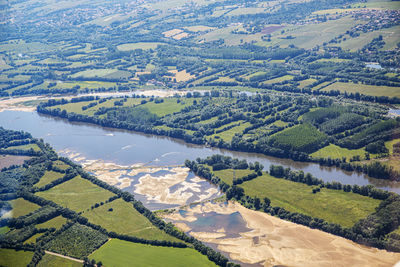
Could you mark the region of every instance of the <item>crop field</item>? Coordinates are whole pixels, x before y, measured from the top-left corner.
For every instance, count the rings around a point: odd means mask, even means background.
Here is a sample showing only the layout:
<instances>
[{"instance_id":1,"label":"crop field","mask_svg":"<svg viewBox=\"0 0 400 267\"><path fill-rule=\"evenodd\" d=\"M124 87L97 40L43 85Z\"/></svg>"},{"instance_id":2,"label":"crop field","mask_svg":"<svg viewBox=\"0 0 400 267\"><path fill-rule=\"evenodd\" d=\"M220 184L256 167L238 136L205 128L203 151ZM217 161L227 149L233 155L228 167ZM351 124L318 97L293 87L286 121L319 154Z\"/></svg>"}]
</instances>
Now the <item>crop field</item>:
<instances>
[{"instance_id":1,"label":"crop field","mask_svg":"<svg viewBox=\"0 0 400 267\"><path fill-rule=\"evenodd\" d=\"M63 177L64 175L64 174L52 171L46 171L43 177L40 178L39 182L34 185L39 188L55 180Z\"/></svg>"},{"instance_id":2,"label":"crop field","mask_svg":"<svg viewBox=\"0 0 400 267\"><path fill-rule=\"evenodd\" d=\"M271 42L267 42L263 41L258 43L260 45L271 46L278 45L282 47L286 47L292 44L301 48L310 49L317 45L321 45L325 42L329 41L334 37L340 34L344 34L348 30L359 22L349 17L344 17L337 20L328 21L315 24L308 24L300 26L292 26L284 28L285 33L276 32L272 34ZM290 35L294 39L283 39Z\"/></svg>"},{"instance_id":3,"label":"crop field","mask_svg":"<svg viewBox=\"0 0 400 267\"><path fill-rule=\"evenodd\" d=\"M292 212L299 212L314 217L321 218L329 222L339 224L345 227L351 227L359 220L366 217L370 213L374 212L380 201L367 197L352 193L345 192L340 190L334 190L322 188L320 193L313 194L312 189L316 187L304 184L273 177L268 174L267 173L250 181L245 182L240 186L244 188L245 194L262 199L267 196L271 201L271 205L282 207Z\"/></svg>"},{"instance_id":4,"label":"crop field","mask_svg":"<svg viewBox=\"0 0 400 267\"><path fill-rule=\"evenodd\" d=\"M66 223L67 219L63 217L61 215L52 219L40 224L37 224L36 227L37 229L44 228L54 228L59 229L63 225Z\"/></svg>"},{"instance_id":5,"label":"crop field","mask_svg":"<svg viewBox=\"0 0 400 267\"><path fill-rule=\"evenodd\" d=\"M196 25L198 26L191 26L185 27L183 28L191 32L202 32L216 29L213 27L206 26L200 25Z\"/></svg>"},{"instance_id":6,"label":"crop field","mask_svg":"<svg viewBox=\"0 0 400 267\"><path fill-rule=\"evenodd\" d=\"M17 198L19 199L11 200L9 201L12 207L12 210L6 213L2 216L2 218L6 218L10 217L15 218L28 214L39 208L40 208L40 206L34 203L27 201L26 200L22 198Z\"/></svg>"},{"instance_id":7,"label":"crop field","mask_svg":"<svg viewBox=\"0 0 400 267\"><path fill-rule=\"evenodd\" d=\"M265 84L272 84L281 82L289 80L292 80L293 78L293 76L291 75L285 75L280 77L279 77L263 82Z\"/></svg>"},{"instance_id":8,"label":"crop field","mask_svg":"<svg viewBox=\"0 0 400 267\"><path fill-rule=\"evenodd\" d=\"M162 45L165 43L151 42L141 42L137 43L131 43L123 44L118 46L117 49L121 51L129 51L137 49L141 49L145 50L158 48L157 47L158 45Z\"/></svg>"},{"instance_id":9,"label":"crop field","mask_svg":"<svg viewBox=\"0 0 400 267\"><path fill-rule=\"evenodd\" d=\"M284 130L270 137L274 143L280 146L285 146L293 148L295 150L308 152L312 152L321 142L325 141L326 137L324 133L319 132L316 128L308 124L301 124Z\"/></svg>"},{"instance_id":10,"label":"crop field","mask_svg":"<svg viewBox=\"0 0 400 267\"><path fill-rule=\"evenodd\" d=\"M150 240L165 240L170 241L183 242L175 238L158 229L156 226L152 225L150 221L142 215L134 208L132 203L128 203L121 199L118 199L105 204L97 208L84 212L82 215L90 220L89 222L99 225L110 231L120 234L124 234Z\"/></svg>"},{"instance_id":11,"label":"crop field","mask_svg":"<svg viewBox=\"0 0 400 267\"><path fill-rule=\"evenodd\" d=\"M364 33L357 37L348 39L345 41L343 41L338 45L343 49L349 50L354 52L362 48L369 43L375 38L379 37L381 35L385 44L381 50L392 50L397 47L397 44L400 37L400 26L396 26L388 28L374 31L370 32Z\"/></svg>"},{"instance_id":12,"label":"crop field","mask_svg":"<svg viewBox=\"0 0 400 267\"><path fill-rule=\"evenodd\" d=\"M24 240L24 244L33 244L37 242L35 241L45 233L38 233L34 235L25 241Z\"/></svg>"},{"instance_id":13,"label":"crop field","mask_svg":"<svg viewBox=\"0 0 400 267\"><path fill-rule=\"evenodd\" d=\"M205 42L212 42L221 39L223 39L226 45L238 45L242 42L246 43L248 42L257 41L261 41L261 37L262 35L261 33L253 34L233 34L232 31L236 30L241 28L241 26L237 26L233 25L235 26L229 26L222 28L217 29L204 34L197 37L197 41L205 40ZM223 13L226 12L225 10Z\"/></svg>"},{"instance_id":14,"label":"crop field","mask_svg":"<svg viewBox=\"0 0 400 267\"><path fill-rule=\"evenodd\" d=\"M251 126L251 123L247 122L241 122L239 126L236 126L230 129L217 134L210 136L215 138L217 136L224 140L226 142L230 143L232 139L235 135L237 133L242 133L244 129ZM223 128L229 125L229 124L221 127L219 128ZM239 122L235 122L231 124L236 124Z\"/></svg>"},{"instance_id":15,"label":"crop field","mask_svg":"<svg viewBox=\"0 0 400 267\"><path fill-rule=\"evenodd\" d=\"M374 96L375 95L393 97L400 97L400 91L398 87L381 86L371 85L359 84L349 83L337 82L321 90L324 91L339 90L340 92L355 93L361 93L366 95L370 95Z\"/></svg>"},{"instance_id":16,"label":"crop field","mask_svg":"<svg viewBox=\"0 0 400 267\"><path fill-rule=\"evenodd\" d=\"M334 144L331 144L311 154L312 157L317 158L323 158L340 159L346 156L347 160L347 161L351 158L355 156L360 156L361 159L365 158L366 151L362 148L360 149L349 149L340 147Z\"/></svg>"},{"instance_id":17,"label":"crop field","mask_svg":"<svg viewBox=\"0 0 400 267\"><path fill-rule=\"evenodd\" d=\"M0 251L0 266L24 267L26 267L30 262L33 256L33 252L27 251L21 251L23 250L18 251L11 249L7 249L1 248Z\"/></svg>"},{"instance_id":18,"label":"crop field","mask_svg":"<svg viewBox=\"0 0 400 267\"><path fill-rule=\"evenodd\" d=\"M81 267L82 265L82 263L81 263L64 258L48 254L45 254L42 259L37 266L40 267L57 267L61 266L66 267Z\"/></svg>"},{"instance_id":19,"label":"crop field","mask_svg":"<svg viewBox=\"0 0 400 267\"><path fill-rule=\"evenodd\" d=\"M78 212L89 208L96 203L103 202L109 198L114 195L114 194L93 184L89 181L78 176L70 180L54 187L46 191L38 192L37 195L55 202L60 205L68 208Z\"/></svg>"},{"instance_id":20,"label":"crop field","mask_svg":"<svg viewBox=\"0 0 400 267\"><path fill-rule=\"evenodd\" d=\"M17 149L22 150L28 150L33 149L33 150L38 152L39 150L40 152L40 148L36 145L38 144L27 144L25 145L11 146L6 149L7 150Z\"/></svg>"},{"instance_id":21,"label":"crop field","mask_svg":"<svg viewBox=\"0 0 400 267\"><path fill-rule=\"evenodd\" d=\"M206 256L203 255L191 248L183 248L161 247L133 243L116 239L111 239L105 244L89 256L90 259L95 259L96 261L100 261L106 266L120 267L129 266L134 262L136 266L163 266L168 267L205 266L217 266L208 260Z\"/></svg>"},{"instance_id":22,"label":"crop field","mask_svg":"<svg viewBox=\"0 0 400 267\"><path fill-rule=\"evenodd\" d=\"M223 169L225 170L212 171L214 174L224 182L229 185L232 185L234 177L237 178L241 178L254 172L254 171L247 169L241 170L243 169ZM212 167L208 166L207 166L211 171L212 169Z\"/></svg>"},{"instance_id":23,"label":"crop field","mask_svg":"<svg viewBox=\"0 0 400 267\"><path fill-rule=\"evenodd\" d=\"M172 114L172 113L181 111L184 107L192 105L193 101L193 99L185 99L187 98L182 99L181 103L177 103L177 100L172 98L165 98L163 103L159 103L149 102L143 105L140 106L146 108L150 111L150 112L158 116L164 116L168 114Z\"/></svg>"},{"instance_id":24,"label":"crop field","mask_svg":"<svg viewBox=\"0 0 400 267\"><path fill-rule=\"evenodd\" d=\"M81 259L88 255L99 247L107 241L107 236L98 231L91 228L87 226L75 223L46 244L46 249L55 252L72 257Z\"/></svg>"},{"instance_id":25,"label":"crop field","mask_svg":"<svg viewBox=\"0 0 400 267\"><path fill-rule=\"evenodd\" d=\"M69 166L63 162L59 160L55 161L53 161L53 166L57 167L63 170L65 170L69 168Z\"/></svg>"},{"instance_id":26,"label":"crop field","mask_svg":"<svg viewBox=\"0 0 400 267\"><path fill-rule=\"evenodd\" d=\"M116 69L90 69L92 70L87 70L73 74L72 77L73 78L82 77L87 78L100 77L104 77L113 73L117 71Z\"/></svg>"},{"instance_id":27,"label":"crop field","mask_svg":"<svg viewBox=\"0 0 400 267\"><path fill-rule=\"evenodd\" d=\"M0 227L0 235L2 235L6 233L10 230L10 228L6 226L2 226L4 227Z\"/></svg>"}]
</instances>

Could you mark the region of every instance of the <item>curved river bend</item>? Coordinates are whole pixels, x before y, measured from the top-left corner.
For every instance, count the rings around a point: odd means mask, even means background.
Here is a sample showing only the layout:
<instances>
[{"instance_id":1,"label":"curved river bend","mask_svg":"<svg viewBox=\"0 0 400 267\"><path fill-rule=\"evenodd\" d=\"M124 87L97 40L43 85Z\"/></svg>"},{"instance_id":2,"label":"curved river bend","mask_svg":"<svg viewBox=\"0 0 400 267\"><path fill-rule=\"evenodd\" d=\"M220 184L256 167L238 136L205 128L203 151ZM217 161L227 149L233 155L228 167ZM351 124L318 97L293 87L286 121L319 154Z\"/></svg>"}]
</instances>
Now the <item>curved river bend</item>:
<instances>
[{"instance_id":1,"label":"curved river bend","mask_svg":"<svg viewBox=\"0 0 400 267\"><path fill-rule=\"evenodd\" d=\"M188 144L180 140L169 138L116 129L105 128L95 125L80 123L71 123L63 119L55 118L39 114L35 112L28 112L7 110L0 113L0 126L10 129L27 131L37 138L42 138L49 143L58 151L67 150L75 152L89 159L99 159L121 165L129 165L139 163L151 166L159 166L182 165L187 158L193 160L199 157L203 158L218 153L246 160L250 162L258 161L268 169L271 164L281 165L294 169L308 172L325 181L338 181L344 184L352 184L365 185L372 184L379 188L395 192L400 194L400 183L383 180L374 179L362 174L346 172L337 168L319 166L318 164L297 162L290 160L271 157L253 153L236 152L220 149Z\"/></svg>"}]
</instances>

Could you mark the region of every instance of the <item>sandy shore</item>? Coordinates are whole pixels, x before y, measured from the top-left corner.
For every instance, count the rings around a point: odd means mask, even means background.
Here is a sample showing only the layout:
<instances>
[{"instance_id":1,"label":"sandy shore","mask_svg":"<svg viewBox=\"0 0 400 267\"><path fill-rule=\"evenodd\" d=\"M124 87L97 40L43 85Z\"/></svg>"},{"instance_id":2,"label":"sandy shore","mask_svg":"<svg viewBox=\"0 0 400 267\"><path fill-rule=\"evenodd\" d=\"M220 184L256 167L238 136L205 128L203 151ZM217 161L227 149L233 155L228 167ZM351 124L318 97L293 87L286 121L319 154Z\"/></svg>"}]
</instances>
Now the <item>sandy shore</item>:
<instances>
[{"instance_id":1,"label":"sandy shore","mask_svg":"<svg viewBox=\"0 0 400 267\"><path fill-rule=\"evenodd\" d=\"M136 185L135 193L146 195L148 199L160 203L168 204L187 205L189 199L196 194L197 200L195 201L202 201L208 199L214 195L218 194L220 192L215 188L210 188L203 192L201 191L199 182L201 182L198 177L194 177L189 182L185 180L189 174L189 168L177 167L168 170L173 173L155 177L150 174L147 174L139 179L139 184ZM180 187L172 192L171 188L176 185Z\"/></svg>"},{"instance_id":2,"label":"sandy shore","mask_svg":"<svg viewBox=\"0 0 400 267\"><path fill-rule=\"evenodd\" d=\"M288 266L392 266L400 260L400 253L393 253L363 246L346 239L300 225L285 221L261 212L250 210L237 203L221 204L214 204L209 202L203 205L199 205L187 210L188 217L182 217L179 213L167 214L163 217L173 220L181 221L176 227L180 227L184 221L192 221L196 215L213 211L222 214L231 214L238 211L245 221L250 231L240 233L240 238L223 238L224 234L217 230L213 232L193 232L189 233L202 241L217 244L218 249L229 253L231 258L245 263L254 264L262 262L263 266L283 265ZM187 224L182 230L188 231Z\"/></svg>"}]
</instances>

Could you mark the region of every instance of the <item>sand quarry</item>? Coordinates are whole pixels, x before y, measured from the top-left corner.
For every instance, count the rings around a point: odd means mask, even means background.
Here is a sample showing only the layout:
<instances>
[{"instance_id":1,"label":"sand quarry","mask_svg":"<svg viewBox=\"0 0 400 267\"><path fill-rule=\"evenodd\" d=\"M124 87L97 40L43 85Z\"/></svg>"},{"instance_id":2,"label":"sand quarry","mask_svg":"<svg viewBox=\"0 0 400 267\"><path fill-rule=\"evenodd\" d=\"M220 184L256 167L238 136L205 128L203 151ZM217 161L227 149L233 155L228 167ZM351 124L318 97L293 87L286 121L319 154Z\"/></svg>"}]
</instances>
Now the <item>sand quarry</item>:
<instances>
[{"instance_id":1,"label":"sand quarry","mask_svg":"<svg viewBox=\"0 0 400 267\"><path fill-rule=\"evenodd\" d=\"M231 258L248 264L258 264L262 266L272 266L276 265L295 266L393 266L400 261L400 253L393 253L363 246L346 239L277 218L262 212L250 210L237 203L229 202L229 204L208 202L202 205L197 205L191 208L187 208L185 217L181 216L178 212L164 215L164 218L180 222L175 225L202 241L216 244L219 250L229 253ZM250 231L240 233L240 238L225 238L224 229L219 229L213 232L193 232L185 222L195 221L197 216L209 212L215 212L221 214L231 214L238 211L245 221Z\"/></svg>"}]
</instances>

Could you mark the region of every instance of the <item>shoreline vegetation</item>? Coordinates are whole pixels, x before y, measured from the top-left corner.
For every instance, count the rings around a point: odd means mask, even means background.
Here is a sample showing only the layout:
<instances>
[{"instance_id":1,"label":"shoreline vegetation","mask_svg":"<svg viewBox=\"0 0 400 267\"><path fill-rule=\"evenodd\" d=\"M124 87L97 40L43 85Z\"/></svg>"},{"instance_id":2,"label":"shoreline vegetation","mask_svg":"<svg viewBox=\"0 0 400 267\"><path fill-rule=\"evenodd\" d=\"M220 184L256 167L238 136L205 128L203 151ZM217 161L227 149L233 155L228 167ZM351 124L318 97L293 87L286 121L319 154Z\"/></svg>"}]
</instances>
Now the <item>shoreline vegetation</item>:
<instances>
[{"instance_id":1,"label":"shoreline vegetation","mask_svg":"<svg viewBox=\"0 0 400 267\"><path fill-rule=\"evenodd\" d=\"M358 243L385 249L391 251L400 252L400 236L395 232L399 226L400 195L377 189L372 186L355 186L343 185L337 182L325 183L311 175L277 166L272 165L267 173L262 172L263 166L250 164L245 161L241 161L220 155L215 155L204 159L193 161L186 160L185 165L197 175L204 178L217 185L225 193L228 200L235 199L245 207L264 212L279 218L320 230L349 239ZM215 171L231 169L247 169L254 170L255 175L250 175L233 179L230 183L226 183L226 177L220 179ZM337 221L345 213L352 218L364 209L364 215L360 215L357 222L350 224ZM368 208L368 199L360 199L360 204L355 204L358 196L380 200ZM275 190L283 190L283 192L274 194L274 182L278 186ZM348 209L348 207L358 206L360 210ZM321 210L315 210L315 206L324 206ZM320 197L323 197L319 201L313 202ZM286 208L282 207L285 202ZM254 182L258 184L250 185ZM335 219L338 223L334 223Z\"/></svg>"},{"instance_id":2,"label":"shoreline vegetation","mask_svg":"<svg viewBox=\"0 0 400 267\"><path fill-rule=\"evenodd\" d=\"M79 98L52 100L40 104L37 108L37 112L76 121L96 124L102 126L130 130L181 139L186 142L239 151L259 153L280 158L289 158L296 161L311 162L330 167L334 166L347 171L362 172L373 178L400 181L400 171L398 167L400 162L400 117L393 119L386 117L387 108L377 105L362 105L357 102L340 103L332 98L322 98L317 101L300 95L258 94L251 96L243 94L208 92L204 95L187 93L186 97L161 98L137 96L118 98L79 97ZM336 157L338 148L346 152L342 157ZM319 158L311 155L325 149L326 153L322 151ZM331 151L329 146L336 149Z\"/></svg>"},{"instance_id":3,"label":"shoreline vegetation","mask_svg":"<svg viewBox=\"0 0 400 267\"><path fill-rule=\"evenodd\" d=\"M0 145L2 149L12 143L27 143L36 144L40 150L33 153L31 149L10 150L21 155L28 155L32 158L24 162L23 166L13 165L2 169L0 183L0 203L3 210L11 211L11 217L0 218L0 227L9 227L0 237L0 244L1 250L8 249L32 251L31 265L37 265L44 256L46 250L83 260L88 263L87 256L101 247L110 238L124 240L130 242L151 245L156 253L158 247L189 248L193 257L204 257L220 266L232 266L224 256L203 244L194 238L188 236L170 224L166 223L157 217L132 195L97 179L83 170L81 166L66 158L59 157L50 146L24 132L7 130L0 128ZM90 211L99 209L104 205L112 205L102 216L112 216L113 209L120 209L121 201L124 205L125 212L134 211L132 215L139 224L150 225L149 232L145 235L154 239L139 237L134 234L127 234L106 230L110 227L103 219L98 226L90 222L85 214ZM20 199L39 207L24 212L22 216L13 217L14 212L26 205L11 206L10 201ZM38 225L51 220L61 216L65 220L56 227L38 227ZM47 179L47 184L39 187L34 186L42 179ZM35 241L24 242L37 234L41 234ZM53 178L43 178L50 173L59 174ZM124 220L124 216L116 218L121 223L131 223ZM174 256L179 258L179 252ZM51 196L57 194L56 198Z\"/></svg>"}]
</instances>

